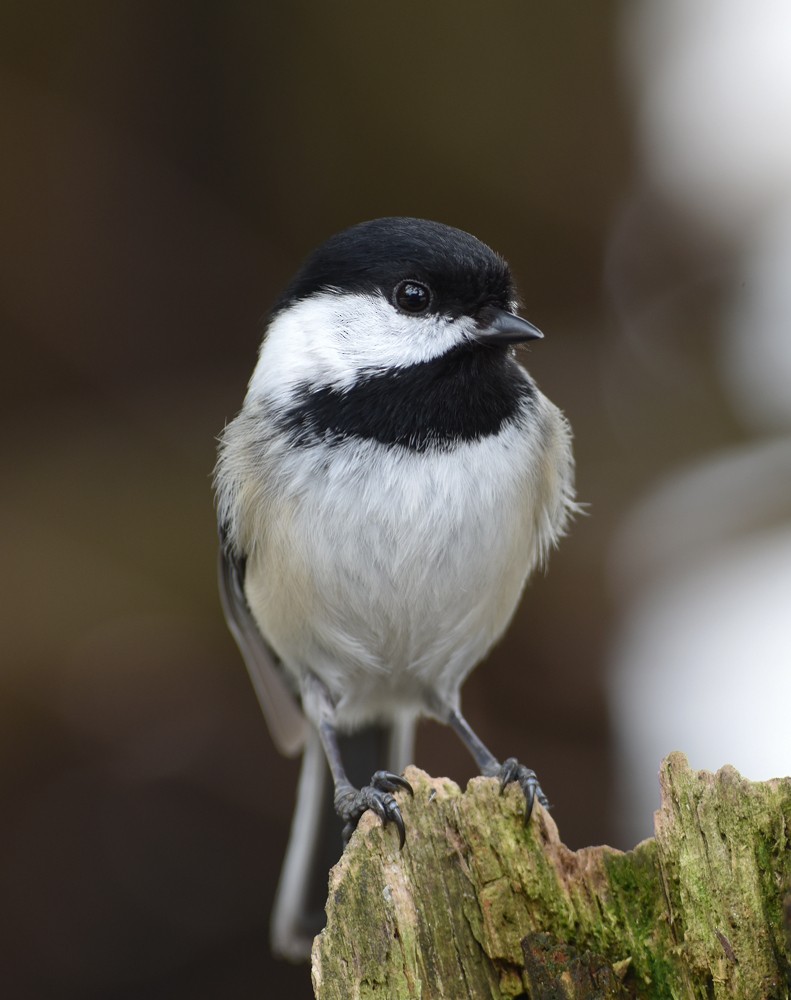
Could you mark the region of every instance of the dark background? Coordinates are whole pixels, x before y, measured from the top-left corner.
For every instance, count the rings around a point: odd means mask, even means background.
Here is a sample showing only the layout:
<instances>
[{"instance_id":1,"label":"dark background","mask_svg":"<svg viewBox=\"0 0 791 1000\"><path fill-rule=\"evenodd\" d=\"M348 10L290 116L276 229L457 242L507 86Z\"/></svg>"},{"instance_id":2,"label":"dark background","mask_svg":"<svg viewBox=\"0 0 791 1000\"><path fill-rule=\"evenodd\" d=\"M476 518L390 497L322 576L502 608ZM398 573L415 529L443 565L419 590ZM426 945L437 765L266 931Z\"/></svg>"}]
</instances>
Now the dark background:
<instances>
[{"instance_id":1,"label":"dark background","mask_svg":"<svg viewBox=\"0 0 791 1000\"><path fill-rule=\"evenodd\" d=\"M720 252L646 194L634 232L615 246L612 236L638 178L627 79L619 63L619 4L457 4L53 3L5 3L0 18L0 317L3 339L3 649L0 679L0 765L4 800L0 829L3 995L23 999L309 997L308 971L272 961L268 948L269 910L288 829L298 766L274 751L239 657L222 620L215 587L216 538L210 481L218 433L239 407L256 356L262 315L307 252L337 229L382 214L424 215L471 231L511 260L529 318L547 334L527 358L531 372L575 427L579 497L590 506L552 559L549 574L533 579L509 635L465 686L466 715L495 752L517 754L538 770L563 837L573 847L618 839L612 746L603 678L615 610L607 579L607 553L624 511L662 468L741 434L709 367L713 299L709 286L682 300L657 352L684 368L679 392L622 335L612 301L612 278L633 297L675 281L703 255ZM417 764L464 783L474 768L451 734L427 723L420 733Z\"/></svg>"}]
</instances>

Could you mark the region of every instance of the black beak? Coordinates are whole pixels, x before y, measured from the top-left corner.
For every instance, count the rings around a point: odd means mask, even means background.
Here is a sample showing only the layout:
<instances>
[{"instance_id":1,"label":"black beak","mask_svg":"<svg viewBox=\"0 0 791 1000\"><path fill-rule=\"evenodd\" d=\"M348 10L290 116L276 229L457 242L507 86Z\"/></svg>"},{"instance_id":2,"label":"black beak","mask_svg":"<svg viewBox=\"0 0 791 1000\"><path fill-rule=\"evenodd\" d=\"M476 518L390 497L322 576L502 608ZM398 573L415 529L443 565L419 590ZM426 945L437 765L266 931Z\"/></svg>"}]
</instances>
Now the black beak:
<instances>
[{"instance_id":1,"label":"black beak","mask_svg":"<svg viewBox=\"0 0 791 1000\"><path fill-rule=\"evenodd\" d=\"M478 328L474 334L476 340L485 344L515 344L537 339L543 339L543 333L529 322L514 314L500 308L488 308L480 312L478 319Z\"/></svg>"}]
</instances>

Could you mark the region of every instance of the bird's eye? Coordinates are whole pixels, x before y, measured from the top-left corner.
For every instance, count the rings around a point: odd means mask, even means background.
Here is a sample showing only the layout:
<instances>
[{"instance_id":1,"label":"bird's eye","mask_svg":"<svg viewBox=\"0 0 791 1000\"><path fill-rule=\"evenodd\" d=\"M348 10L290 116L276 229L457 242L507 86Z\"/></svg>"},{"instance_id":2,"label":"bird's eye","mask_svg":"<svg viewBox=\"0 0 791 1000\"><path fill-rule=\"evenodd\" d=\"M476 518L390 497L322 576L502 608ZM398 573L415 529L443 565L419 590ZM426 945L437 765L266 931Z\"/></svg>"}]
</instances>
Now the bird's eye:
<instances>
[{"instance_id":1,"label":"bird's eye","mask_svg":"<svg viewBox=\"0 0 791 1000\"><path fill-rule=\"evenodd\" d=\"M393 291L393 302L402 312L415 315L425 313L431 305L431 291L425 284L412 280L406 280L399 283Z\"/></svg>"}]
</instances>

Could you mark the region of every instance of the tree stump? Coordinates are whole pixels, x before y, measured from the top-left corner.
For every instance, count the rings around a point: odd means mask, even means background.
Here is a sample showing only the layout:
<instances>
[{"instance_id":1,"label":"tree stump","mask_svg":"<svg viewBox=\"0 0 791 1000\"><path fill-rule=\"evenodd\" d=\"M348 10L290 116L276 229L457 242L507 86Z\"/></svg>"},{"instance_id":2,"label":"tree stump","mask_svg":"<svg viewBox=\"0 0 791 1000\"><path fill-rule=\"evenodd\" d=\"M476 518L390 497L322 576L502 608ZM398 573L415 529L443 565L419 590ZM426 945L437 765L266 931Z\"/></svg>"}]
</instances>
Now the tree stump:
<instances>
[{"instance_id":1,"label":"tree stump","mask_svg":"<svg viewBox=\"0 0 791 1000\"><path fill-rule=\"evenodd\" d=\"M727 766L715 773L691 771L683 754L673 753L661 768L662 803L655 819L655 836L626 853L605 846L572 851L562 844L551 816L537 804L529 826L523 824L524 798L516 785L500 795L496 779L475 778L464 793L448 779L433 779L414 767L405 772L416 794L398 796L407 828L407 846L399 852L397 832L368 812L330 878L326 928L313 943L313 982L317 1000L357 998L529 998L535 1000L578 998L743 998L747 1000L789 1000L791 975L791 778L753 784Z\"/></svg>"}]
</instances>

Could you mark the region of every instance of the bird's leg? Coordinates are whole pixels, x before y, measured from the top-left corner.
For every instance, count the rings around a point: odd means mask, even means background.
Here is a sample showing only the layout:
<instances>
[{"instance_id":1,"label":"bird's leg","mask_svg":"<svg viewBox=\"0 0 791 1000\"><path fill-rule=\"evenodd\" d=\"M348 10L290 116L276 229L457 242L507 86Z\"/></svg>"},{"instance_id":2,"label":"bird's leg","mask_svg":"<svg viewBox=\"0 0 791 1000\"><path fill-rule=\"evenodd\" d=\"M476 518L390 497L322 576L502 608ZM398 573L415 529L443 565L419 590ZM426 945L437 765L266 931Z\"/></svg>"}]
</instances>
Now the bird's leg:
<instances>
[{"instance_id":1,"label":"bird's leg","mask_svg":"<svg viewBox=\"0 0 791 1000\"><path fill-rule=\"evenodd\" d=\"M335 722L335 708L326 686L313 675L307 674L302 682L303 703L306 713L316 726L331 773L334 787L334 809L344 824L343 833L344 845L348 842L364 812L370 808L380 817L384 825L392 821L398 829L401 849L405 842L405 828L400 809L392 793L401 787L413 795L412 786L402 777L386 770L379 770L374 773L369 784L359 789L355 788L348 779L341 757Z\"/></svg>"},{"instance_id":2,"label":"bird's leg","mask_svg":"<svg viewBox=\"0 0 791 1000\"><path fill-rule=\"evenodd\" d=\"M525 824L529 821L536 798L545 808L549 805L548 800L541 787L534 771L521 764L513 757L507 759L501 764L475 733L459 710L446 706L444 718L471 753L482 775L499 778L502 793L508 784L515 781L520 785L526 801Z\"/></svg>"}]
</instances>

